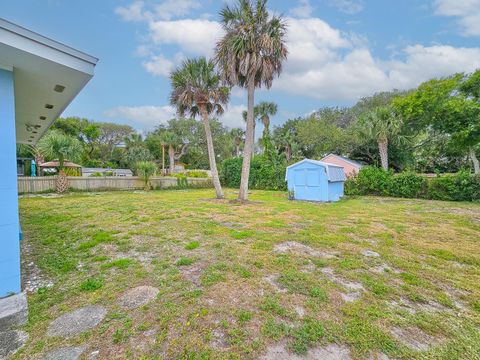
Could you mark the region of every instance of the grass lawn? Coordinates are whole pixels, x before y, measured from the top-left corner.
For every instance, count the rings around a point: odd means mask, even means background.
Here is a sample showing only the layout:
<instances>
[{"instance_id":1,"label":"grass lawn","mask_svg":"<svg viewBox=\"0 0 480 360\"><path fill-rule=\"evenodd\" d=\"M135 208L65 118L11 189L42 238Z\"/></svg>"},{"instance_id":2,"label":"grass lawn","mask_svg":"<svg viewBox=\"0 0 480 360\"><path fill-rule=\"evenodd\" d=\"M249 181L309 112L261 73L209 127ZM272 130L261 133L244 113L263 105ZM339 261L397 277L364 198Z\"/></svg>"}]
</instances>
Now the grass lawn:
<instances>
[{"instance_id":1,"label":"grass lawn","mask_svg":"<svg viewBox=\"0 0 480 360\"><path fill-rule=\"evenodd\" d=\"M95 194L74 194L61 197L33 197L20 199L26 263L34 262L53 286L29 294L29 321L25 328L30 335L29 343L13 358L37 358L60 346L85 344L89 347L83 356L99 350L97 358L192 359L226 358L233 359L265 358L276 359L274 351L310 356L328 346L348 352L353 359L480 359L480 204L364 197L344 200L338 203L322 204L288 201L284 192L253 191L249 204L213 200L213 190L118 192ZM50 322L66 312L94 304L107 308L106 318L94 329L68 339L45 336ZM127 291L141 285L155 286L160 292L150 304L129 311L120 307L118 299ZM227 198L235 199L234 190L226 190Z\"/></svg>"}]
</instances>

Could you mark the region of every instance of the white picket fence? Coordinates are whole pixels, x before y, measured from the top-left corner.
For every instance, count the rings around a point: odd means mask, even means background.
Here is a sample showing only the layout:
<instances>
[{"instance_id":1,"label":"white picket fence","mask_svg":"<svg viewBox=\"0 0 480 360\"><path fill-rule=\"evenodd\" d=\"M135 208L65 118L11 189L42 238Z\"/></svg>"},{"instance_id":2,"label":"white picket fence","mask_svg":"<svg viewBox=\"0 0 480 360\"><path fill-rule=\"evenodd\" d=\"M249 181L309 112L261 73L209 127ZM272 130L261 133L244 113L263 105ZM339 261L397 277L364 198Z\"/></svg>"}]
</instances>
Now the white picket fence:
<instances>
[{"instance_id":1,"label":"white picket fence","mask_svg":"<svg viewBox=\"0 0 480 360\"><path fill-rule=\"evenodd\" d=\"M69 187L72 189L82 191L96 191L119 190L134 190L143 189L144 185L142 180L137 177L68 177ZM27 193L39 193L53 191L55 190L55 184L56 176L50 176L46 177L18 177L18 191L20 194ZM155 177L150 180L152 189L164 189L178 186L177 178L169 177ZM187 178L188 187L212 187L211 179L199 178Z\"/></svg>"}]
</instances>

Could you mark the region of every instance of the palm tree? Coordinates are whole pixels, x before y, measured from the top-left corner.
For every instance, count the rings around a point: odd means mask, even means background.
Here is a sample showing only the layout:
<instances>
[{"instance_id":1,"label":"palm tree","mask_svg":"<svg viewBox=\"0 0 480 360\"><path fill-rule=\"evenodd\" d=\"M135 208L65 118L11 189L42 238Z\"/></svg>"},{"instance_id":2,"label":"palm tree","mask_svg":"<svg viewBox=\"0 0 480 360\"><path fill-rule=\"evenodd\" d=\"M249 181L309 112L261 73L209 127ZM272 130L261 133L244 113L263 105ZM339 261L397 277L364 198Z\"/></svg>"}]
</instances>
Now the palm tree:
<instances>
[{"instance_id":1,"label":"palm tree","mask_svg":"<svg viewBox=\"0 0 480 360\"><path fill-rule=\"evenodd\" d=\"M287 58L287 50L285 45L286 25L282 17L269 15L266 4L266 0L257 0L255 5L249 0L238 0L237 5L232 7L227 4L220 12L222 24L225 31L224 37L217 43L215 61L219 67L223 81L228 85L244 87L248 92L248 106L245 148L250 150L254 141L254 97L255 89L263 86L271 88L274 76L280 74L282 69L282 62ZM239 200L244 201L248 200L248 183L252 153L245 150L243 159L241 181L239 195Z\"/></svg>"},{"instance_id":2,"label":"palm tree","mask_svg":"<svg viewBox=\"0 0 480 360\"><path fill-rule=\"evenodd\" d=\"M269 128L270 124L270 116L275 116L278 110L277 104L276 104L272 102L262 102L255 106L257 115L259 121L261 121L264 126L263 137L265 138L269 136L270 134Z\"/></svg>"},{"instance_id":3,"label":"palm tree","mask_svg":"<svg viewBox=\"0 0 480 360\"><path fill-rule=\"evenodd\" d=\"M39 142L37 147L39 152L48 158L54 159L58 159L58 167L59 173L56 182L56 188L58 193L65 193L68 189L68 181L64 169L64 164L67 159L74 161L79 158L83 149L79 140L73 137L66 135L62 132L54 130L47 133Z\"/></svg>"},{"instance_id":4,"label":"palm tree","mask_svg":"<svg viewBox=\"0 0 480 360\"><path fill-rule=\"evenodd\" d=\"M213 184L215 188L217 198L221 200L224 196L221 186L218 173L209 118L211 114L221 115L224 111L223 107L228 103L230 91L227 87L221 86L220 81L220 76L216 73L214 62L203 57L196 59L190 59L185 61L182 66L173 72L170 77L172 86L172 91L170 99L172 105L176 106L178 113L183 117L187 112L193 119L198 115L202 117L204 125L209 161Z\"/></svg>"},{"instance_id":5,"label":"palm tree","mask_svg":"<svg viewBox=\"0 0 480 360\"><path fill-rule=\"evenodd\" d=\"M384 170L388 170L389 163L388 162L388 149L389 141L401 141L400 133L402 122L400 118L396 115L391 107L387 106L385 107L379 107L367 113L360 118L361 134L366 138L377 142L381 161L381 165Z\"/></svg>"},{"instance_id":6,"label":"palm tree","mask_svg":"<svg viewBox=\"0 0 480 360\"><path fill-rule=\"evenodd\" d=\"M235 148L235 156L238 157L240 156L240 149L241 145L244 140L245 133L242 129L238 128L233 128L230 133L233 139Z\"/></svg>"},{"instance_id":7,"label":"palm tree","mask_svg":"<svg viewBox=\"0 0 480 360\"><path fill-rule=\"evenodd\" d=\"M165 146L168 146L169 164L169 172L171 175L174 171L175 159L180 157L176 157L176 153L175 149L178 145L180 142L179 137L174 133L170 131L166 131L161 134L162 144L165 144Z\"/></svg>"},{"instance_id":8,"label":"palm tree","mask_svg":"<svg viewBox=\"0 0 480 360\"><path fill-rule=\"evenodd\" d=\"M144 190L149 192L150 188L150 178L155 175L156 171L157 171L157 167L155 163L150 161L141 161L136 164L137 175L141 178L140 179L144 181Z\"/></svg>"},{"instance_id":9,"label":"palm tree","mask_svg":"<svg viewBox=\"0 0 480 360\"><path fill-rule=\"evenodd\" d=\"M250 150L252 155L251 154L252 158L255 154L255 141L256 123L257 115L256 111L256 107L254 107L254 112L253 131L253 139ZM243 119L245 123L247 123L248 115L248 111L243 111L242 114Z\"/></svg>"},{"instance_id":10,"label":"palm tree","mask_svg":"<svg viewBox=\"0 0 480 360\"><path fill-rule=\"evenodd\" d=\"M168 132L165 132L160 135L160 143L162 147L162 174L164 177L165 173L165 147L168 146L169 142L168 143L169 137ZM168 135L165 135L166 134Z\"/></svg>"}]
</instances>

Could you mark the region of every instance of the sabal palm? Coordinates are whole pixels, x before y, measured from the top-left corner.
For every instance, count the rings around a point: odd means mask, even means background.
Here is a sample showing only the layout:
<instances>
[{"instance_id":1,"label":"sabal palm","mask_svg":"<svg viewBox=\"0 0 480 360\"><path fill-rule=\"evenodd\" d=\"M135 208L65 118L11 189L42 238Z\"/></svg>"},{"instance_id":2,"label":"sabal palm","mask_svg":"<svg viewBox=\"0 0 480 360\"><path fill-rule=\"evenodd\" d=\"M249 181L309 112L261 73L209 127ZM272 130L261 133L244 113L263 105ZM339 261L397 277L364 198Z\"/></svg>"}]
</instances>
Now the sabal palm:
<instances>
[{"instance_id":1,"label":"sabal palm","mask_svg":"<svg viewBox=\"0 0 480 360\"><path fill-rule=\"evenodd\" d=\"M277 104L276 104L272 102L262 102L255 106L255 111L254 111L257 115L258 121L261 121L264 127L263 135L265 139L265 137L269 136L270 132L269 130L270 122L270 116L275 116L278 110Z\"/></svg>"},{"instance_id":2,"label":"sabal palm","mask_svg":"<svg viewBox=\"0 0 480 360\"><path fill-rule=\"evenodd\" d=\"M164 146L168 146L169 163L170 169L170 173L173 173L174 169L175 159L175 146L178 144L179 140L175 133L168 131L166 131L162 133L161 132L160 139L162 146L162 151L164 151ZM164 166L162 163L162 165L164 171ZM163 157L163 152L162 154L162 159Z\"/></svg>"},{"instance_id":3,"label":"sabal palm","mask_svg":"<svg viewBox=\"0 0 480 360\"><path fill-rule=\"evenodd\" d=\"M235 156L240 156L240 147L244 139L245 132L241 129L239 128L235 128L231 130L231 133L230 133L233 139L235 148Z\"/></svg>"},{"instance_id":4,"label":"sabal palm","mask_svg":"<svg viewBox=\"0 0 480 360\"><path fill-rule=\"evenodd\" d=\"M45 157L53 159L58 159L59 164L58 168L59 172L56 182L56 186L57 192L62 193L68 190L68 181L64 169L64 165L66 158L72 161L76 161L81 155L83 148L79 140L73 137L67 135L59 131L54 130L49 132L43 137L40 140L37 147L39 152Z\"/></svg>"},{"instance_id":5,"label":"sabal palm","mask_svg":"<svg viewBox=\"0 0 480 360\"><path fill-rule=\"evenodd\" d=\"M226 35L217 43L215 60L219 68L224 82L232 86L238 86L246 88L248 92L248 110L245 148L250 149L254 140L254 97L255 89L264 86L270 89L275 76L280 74L282 70L282 62L287 58L287 50L285 45L286 25L281 16L269 16L265 0L257 0L255 4L248 0L239 0L236 6L225 6L220 13L222 25ZM248 184L251 156L250 151L245 151L242 167L242 174L239 195L240 200L248 200Z\"/></svg>"},{"instance_id":6,"label":"sabal palm","mask_svg":"<svg viewBox=\"0 0 480 360\"><path fill-rule=\"evenodd\" d=\"M382 168L388 170L389 163L388 160L388 146L390 140L400 141L401 137L399 135L401 129L402 121L395 113L391 107L379 107L363 116L360 121L361 125L361 133L367 138L376 141L378 145Z\"/></svg>"},{"instance_id":7,"label":"sabal palm","mask_svg":"<svg viewBox=\"0 0 480 360\"><path fill-rule=\"evenodd\" d=\"M192 117L201 116L204 124L210 168L217 198L223 198L224 196L221 186L217 169L211 129L209 119L210 114L221 115L224 111L224 106L228 103L230 90L227 87L221 86L220 77L216 72L214 62L203 57L196 59L190 59L184 62L182 66L173 72L171 76L172 91L170 100L172 105L176 106L178 113L182 116L188 114Z\"/></svg>"}]
</instances>

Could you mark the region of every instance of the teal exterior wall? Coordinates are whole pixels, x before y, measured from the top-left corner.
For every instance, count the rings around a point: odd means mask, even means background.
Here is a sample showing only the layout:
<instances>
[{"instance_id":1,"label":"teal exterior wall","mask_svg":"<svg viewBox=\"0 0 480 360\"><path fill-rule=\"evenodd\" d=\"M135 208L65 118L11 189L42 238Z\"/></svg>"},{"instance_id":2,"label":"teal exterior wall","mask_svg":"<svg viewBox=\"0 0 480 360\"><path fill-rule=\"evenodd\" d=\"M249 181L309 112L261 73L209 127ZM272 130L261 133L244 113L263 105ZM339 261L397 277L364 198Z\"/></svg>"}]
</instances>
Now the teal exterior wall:
<instances>
[{"instance_id":1,"label":"teal exterior wall","mask_svg":"<svg viewBox=\"0 0 480 360\"><path fill-rule=\"evenodd\" d=\"M20 251L18 203L17 186L16 150L15 112L14 89L14 80L12 71L6 70L0 68L0 162L2 165L2 173L0 177L0 298L21 291L20 268Z\"/></svg>"}]
</instances>

